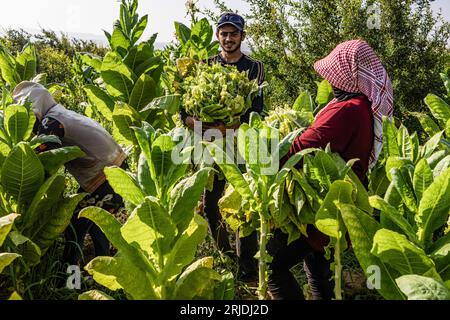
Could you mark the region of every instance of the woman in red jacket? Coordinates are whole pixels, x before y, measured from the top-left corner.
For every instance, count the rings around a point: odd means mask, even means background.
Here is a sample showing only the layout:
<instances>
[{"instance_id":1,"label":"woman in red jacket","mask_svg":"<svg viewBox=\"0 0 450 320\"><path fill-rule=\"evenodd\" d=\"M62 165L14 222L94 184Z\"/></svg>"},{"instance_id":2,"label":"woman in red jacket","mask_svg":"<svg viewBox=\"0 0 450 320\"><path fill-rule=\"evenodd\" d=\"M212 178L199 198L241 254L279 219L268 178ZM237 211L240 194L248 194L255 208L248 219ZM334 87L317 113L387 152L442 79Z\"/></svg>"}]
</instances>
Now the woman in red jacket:
<instances>
[{"instance_id":1,"label":"woman in red jacket","mask_svg":"<svg viewBox=\"0 0 450 320\"><path fill-rule=\"evenodd\" d=\"M375 164L382 147L382 116L392 117L393 111L393 95L391 82L385 69L373 50L366 42L359 40L352 40L340 44L325 58L315 63L314 67L316 71L332 85L335 97L316 117L314 124L295 140L287 157L292 156L303 149L312 148L324 148L329 144L333 152L337 152L345 161L356 158L360 159L353 165L353 171L367 187L367 179L366 174L369 168ZM324 256L324 247L329 243L329 238L316 229L312 224L307 227L308 238L303 236L299 239L287 245L287 236L278 231L274 235L268 246L269 253L274 257L271 266L272 273L269 278L269 288L274 299L303 299L303 294L290 270L295 265L303 260L305 269L313 299L331 299L333 295L333 284L331 280L330 263Z\"/></svg>"}]
</instances>

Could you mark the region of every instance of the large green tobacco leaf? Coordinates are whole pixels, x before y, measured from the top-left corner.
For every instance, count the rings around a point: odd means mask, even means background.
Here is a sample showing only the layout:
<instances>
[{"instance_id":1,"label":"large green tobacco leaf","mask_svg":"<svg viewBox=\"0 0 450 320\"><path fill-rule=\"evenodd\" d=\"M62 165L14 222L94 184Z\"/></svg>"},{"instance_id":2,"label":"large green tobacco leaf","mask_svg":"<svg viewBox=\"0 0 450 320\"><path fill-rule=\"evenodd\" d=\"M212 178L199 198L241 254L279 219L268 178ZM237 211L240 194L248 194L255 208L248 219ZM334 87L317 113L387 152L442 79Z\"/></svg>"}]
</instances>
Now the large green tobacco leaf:
<instances>
[{"instance_id":1,"label":"large green tobacco leaf","mask_svg":"<svg viewBox=\"0 0 450 320\"><path fill-rule=\"evenodd\" d=\"M296 138L298 137L301 132L301 130L297 130L293 132L291 132L285 137L283 139L278 145L277 148L278 153L274 154L280 158L281 159L287 155L291 146ZM290 159L295 158L296 155L295 155L289 159L286 163L286 164L290 161L294 161L296 165L297 164L299 160L295 161ZM296 154L300 154L305 153L301 151L300 152ZM275 159L276 162L279 159Z\"/></svg>"},{"instance_id":2,"label":"large green tobacco leaf","mask_svg":"<svg viewBox=\"0 0 450 320\"><path fill-rule=\"evenodd\" d=\"M143 193L147 196L155 196L157 195L155 183L151 177L149 166L146 158L143 152L140 156L139 158L137 172L137 180L140 188Z\"/></svg>"},{"instance_id":3,"label":"large green tobacco leaf","mask_svg":"<svg viewBox=\"0 0 450 320\"><path fill-rule=\"evenodd\" d=\"M213 147L208 149L212 156L221 170L224 174L226 178L236 191L239 192L244 199L249 200L253 198L253 193L250 188L248 183L245 179L238 167L231 161L223 151L218 148ZM206 145L212 146L210 143Z\"/></svg>"},{"instance_id":4,"label":"large green tobacco leaf","mask_svg":"<svg viewBox=\"0 0 450 320\"><path fill-rule=\"evenodd\" d=\"M68 162L78 158L83 157L86 155L78 146L70 146L68 147L64 147L51 150L43 152L38 155L39 160L44 166L46 172L51 175L55 174L60 168L62 166Z\"/></svg>"},{"instance_id":5,"label":"large green tobacco leaf","mask_svg":"<svg viewBox=\"0 0 450 320\"><path fill-rule=\"evenodd\" d=\"M182 23L178 22L174 22L177 39L181 42L179 43L184 46L190 38L191 34L191 30L185 25Z\"/></svg>"},{"instance_id":6,"label":"large green tobacco leaf","mask_svg":"<svg viewBox=\"0 0 450 320\"><path fill-rule=\"evenodd\" d=\"M175 142L173 141L171 136L167 135L161 135L153 141L152 145L151 156L150 160L147 157L147 161L149 161L149 166L153 166L155 174L153 178L158 180L158 185L162 186L167 178L167 177L173 166L178 166L172 160L172 152L176 146Z\"/></svg>"},{"instance_id":7,"label":"large green tobacco leaf","mask_svg":"<svg viewBox=\"0 0 450 320\"><path fill-rule=\"evenodd\" d=\"M3 272L4 268L11 264L16 258L20 257L20 255L16 253L0 253L0 274Z\"/></svg>"},{"instance_id":8,"label":"large green tobacco leaf","mask_svg":"<svg viewBox=\"0 0 450 320\"><path fill-rule=\"evenodd\" d=\"M285 184L281 184L279 188L276 189L273 193L273 197L276 201L273 201L273 206L270 207L270 212L276 226L282 226L289 222L289 213L293 212L292 206L289 205L289 196L285 194Z\"/></svg>"},{"instance_id":9,"label":"large green tobacco leaf","mask_svg":"<svg viewBox=\"0 0 450 320\"><path fill-rule=\"evenodd\" d=\"M50 213L48 211L52 209L60 199L64 190L65 182L65 177L60 174L55 174L45 181L34 196L30 205L22 217L21 226L22 230L27 230L30 232L23 232L27 235L31 235L35 232L37 227L36 223L41 224L43 219Z\"/></svg>"},{"instance_id":10,"label":"large green tobacco leaf","mask_svg":"<svg viewBox=\"0 0 450 320\"><path fill-rule=\"evenodd\" d=\"M352 183L356 192L356 196L354 200L355 205L362 210L370 215L373 213L373 209L369 202L368 195L366 188L358 177L353 171L349 169L347 173L348 178L345 179ZM337 163L344 162L342 158L333 153L333 158L336 159ZM347 168L352 162L351 159L346 165Z\"/></svg>"},{"instance_id":11,"label":"large green tobacco leaf","mask_svg":"<svg viewBox=\"0 0 450 320\"><path fill-rule=\"evenodd\" d=\"M125 257L130 260L132 264L141 269L144 270L151 275L153 280L156 276L156 271L153 265L145 256L142 252L129 244L127 242L123 237L121 233L121 224L108 212L101 208L95 207L89 207L82 210L79 214L79 218L86 218L94 222L101 230L116 249Z\"/></svg>"},{"instance_id":12,"label":"large green tobacco leaf","mask_svg":"<svg viewBox=\"0 0 450 320\"><path fill-rule=\"evenodd\" d=\"M432 252L430 256L432 258L436 265L436 269L437 271L441 276L444 281L450 280L450 241L449 241L443 245Z\"/></svg>"},{"instance_id":13,"label":"large green tobacco leaf","mask_svg":"<svg viewBox=\"0 0 450 320\"><path fill-rule=\"evenodd\" d=\"M97 207L89 207L80 211L79 218L86 218L94 222L103 232L114 247L119 250L126 250L128 244L122 236L120 231L121 225L110 213L101 208Z\"/></svg>"},{"instance_id":14,"label":"large green tobacco leaf","mask_svg":"<svg viewBox=\"0 0 450 320\"><path fill-rule=\"evenodd\" d=\"M408 131L405 126L401 125L397 133L397 140L399 144L401 157L405 157L411 159L413 162L414 158L414 154L412 142L409 135Z\"/></svg>"},{"instance_id":15,"label":"large green tobacco leaf","mask_svg":"<svg viewBox=\"0 0 450 320\"><path fill-rule=\"evenodd\" d=\"M27 143L22 142L15 146L4 162L1 171L1 184L5 192L15 198L20 203L31 201L34 195L40 187L44 180L44 168L34 152Z\"/></svg>"},{"instance_id":16,"label":"large green tobacco leaf","mask_svg":"<svg viewBox=\"0 0 450 320\"><path fill-rule=\"evenodd\" d=\"M222 278L221 282L215 286L214 299L215 300L233 300L235 295L235 291L234 278L233 273L229 272L221 276Z\"/></svg>"},{"instance_id":17,"label":"large green tobacco leaf","mask_svg":"<svg viewBox=\"0 0 450 320\"><path fill-rule=\"evenodd\" d=\"M315 108L315 105L313 100L309 91L302 91L300 95L297 98L292 108L294 110L298 111L313 112Z\"/></svg>"},{"instance_id":18,"label":"large green tobacco leaf","mask_svg":"<svg viewBox=\"0 0 450 320\"><path fill-rule=\"evenodd\" d=\"M207 19L203 18L200 20L192 26L190 37L193 44L199 49L203 48L210 44L212 40L213 35L213 31Z\"/></svg>"},{"instance_id":19,"label":"large green tobacco leaf","mask_svg":"<svg viewBox=\"0 0 450 320\"><path fill-rule=\"evenodd\" d=\"M176 234L176 228L171 219L166 209L160 205L158 199L153 197L147 197L144 202L135 209L126 223L121 229L121 233L123 237L128 243L147 254L147 256L157 263L159 263L161 258L170 251L170 246Z\"/></svg>"},{"instance_id":20,"label":"large green tobacco leaf","mask_svg":"<svg viewBox=\"0 0 450 320\"><path fill-rule=\"evenodd\" d=\"M1 247L12 227L15 219L20 216L17 214L10 214L0 218L0 247Z\"/></svg>"},{"instance_id":21,"label":"large green tobacco leaf","mask_svg":"<svg viewBox=\"0 0 450 320\"><path fill-rule=\"evenodd\" d=\"M95 281L107 288L114 291L122 289L134 299L137 300L153 300L158 298L154 290L154 285L143 270L139 268L129 260L124 257L119 257L97 257L87 264L85 268L93 277Z\"/></svg>"},{"instance_id":22,"label":"large green tobacco leaf","mask_svg":"<svg viewBox=\"0 0 450 320\"><path fill-rule=\"evenodd\" d=\"M218 204L220 213L222 217L227 223L231 230L236 232L240 229L238 228L245 223L245 213L242 207L242 197L232 186L228 186L228 187L225 191L225 193L219 201Z\"/></svg>"},{"instance_id":23,"label":"large green tobacco leaf","mask_svg":"<svg viewBox=\"0 0 450 320\"><path fill-rule=\"evenodd\" d=\"M37 61L35 49L32 44L27 44L24 48L22 52L17 56L16 61L16 70L19 76L22 81L30 80L34 77L36 73Z\"/></svg>"},{"instance_id":24,"label":"large green tobacco leaf","mask_svg":"<svg viewBox=\"0 0 450 320\"><path fill-rule=\"evenodd\" d=\"M34 149L35 149L41 145L41 144L54 143L61 144L61 141L57 136L53 135L38 135L40 136L35 136L31 139L29 143L31 148Z\"/></svg>"},{"instance_id":25,"label":"large green tobacco leaf","mask_svg":"<svg viewBox=\"0 0 450 320\"><path fill-rule=\"evenodd\" d=\"M16 63L13 57L7 51L3 46L0 46L0 68L2 77L7 83L10 87L14 87L15 85L21 81L19 74L16 72L15 65Z\"/></svg>"},{"instance_id":26,"label":"large green tobacco leaf","mask_svg":"<svg viewBox=\"0 0 450 320\"><path fill-rule=\"evenodd\" d=\"M257 163L258 155L259 153L258 134L257 130L251 127L247 123L243 123L240 127L238 131L238 148L239 154L243 159L247 165L251 166L253 170L257 173L259 172L259 166L255 166Z\"/></svg>"},{"instance_id":27,"label":"large green tobacco leaf","mask_svg":"<svg viewBox=\"0 0 450 320\"><path fill-rule=\"evenodd\" d=\"M395 168L396 169L401 169L402 167L406 167L411 170L414 166L413 162L410 159L402 157L392 157L392 156L387 159L385 167L386 174L390 182L391 180L392 182L392 177L391 170Z\"/></svg>"},{"instance_id":28,"label":"large green tobacco leaf","mask_svg":"<svg viewBox=\"0 0 450 320\"><path fill-rule=\"evenodd\" d=\"M126 56L124 60L124 62L130 69L134 71L137 77L138 77L142 76L136 72L137 67L151 59L155 60L153 56L153 50L151 46L147 43L142 43L129 49L129 51Z\"/></svg>"},{"instance_id":29,"label":"large green tobacco leaf","mask_svg":"<svg viewBox=\"0 0 450 320\"><path fill-rule=\"evenodd\" d=\"M411 113L416 117L417 117L422 127L429 137L433 136L439 132L441 130L431 117L426 114L422 113Z\"/></svg>"},{"instance_id":30,"label":"large green tobacco leaf","mask_svg":"<svg viewBox=\"0 0 450 320\"><path fill-rule=\"evenodd\" d=\"M213 265L213 261L212 257L206 257L196 261L187 268L186 269L177 280L174 295L174 299L179 300L206 299L213 299L214 297L215 282L220 281L221 277L216 271L212 269Z\"/></svg>"},{"instance_id":31,"label":"large green tobacco leaf","mask_svg":"<svg viewBox=\"0 0 450 320\"><path fill-rule=\"evenodd\" d=\"M318 211L321 205L322 201L322 200L316 190L309 184L305 175L303 172L300 172L294 168L292 170L294 176L293 176L295 180L301 187L304 191L307 199L311 207L314 211Z\"/></svg>"},{"instance_id":32,"label":"large green tobacco leaf","mask_svg":"<svg viewBox=\"0 0 450 320\"><path fill-rule=\"evenodd\" d=\"M407 169L404 167L398 168L400 169L395 168L391 169L392 182L394 186L398 192L407 208L412 212L417 212L417 202L414 193L413 189L413 185Z\"/></svg>"},{"instance_id":33,"label":"large green tobacco leaf","mask_svg":"<svg viewBox=\"0 0 450 320\"><path fill-rule=\"evenodd\" d=\"M381 227L377 221L353 205L343 204L337 203L337 207L341 210L341 214L348 231L354 251L363 270L367 273L370 266L378 266L381 272L380 276L381 286L378 290L386 300L402 300L404 299L403 295L395 283L395 278L401 275L396 271L391 269L387 266L377 257L370 253L373 243L373 238L377 231L381 229Z\"/></svg>"},{"instance_id":34,"label":"large green tobacco leaf","mask_svg":"<svg viewBox=\"0 0 450 320\"><path fill-rule=\"evenodd\" d=\"M20 254L26 262L26 270L30 267L38 264L43 253L37 244L27 237L16 231L14 231L9 234L9 238L14 245L16 249L15 248L16 253Z\"/></svg>"},{"instance_id":35,"label":"large green tobacco leaf","mask_svg":"<svg viewBox=\"0 0 450 320\"><path fill-rule=\"evenodd\" d=\"M166 281L170 281L177 275L178 275L185 266L192 262L195 256L197 250L197 246L203 241L207 233L207 224L203 217L194 214L194 218L187 229L180 236L173 246L171 251L165 258L164 268L159 276L159 282Z\"/></svg>"},{"instance_id":36,"label":"large green tobacco leaf","mask_svg":"<svg viewBox=\"0 0 450 320\"><path fill-rule=\"evenodd\" d=\"M0 169L5 159L8 155L9 154L11 149L8 145L9 144L4 143L0 141Z\"/></svg>"},{"instance_id":37,"label":"large green tobacco leaf","mask_svg":"<svg viewBox=\"0 0 450 320\"><path fill-rule=\"evenodd\" d=\"M181 97L178 93L173 95L168 95L160 97L154 99L146 106L139 112L144 113L150 110L163 110L170 114L174 114L178 112L181 104Z\"/></svg>"},{"instance_id":38,"label":"large green tobacco leaf","mask_svg":"<svg viewBox=\"0 0 450 320\"><path fill-rule=\"evenodd\" d=\"M430 167L425 159L421 159L417 164L415 168L413 180L413 186L416 197L418 202L420 202L425 191L432 183L434 179L433 178L433 173Z\"/></svg>"},{"instance_id":39,"label":"large green tobacco leaf","mask_svg":"<svg viewBox=\"0 0 450 320\"><path fill-rule=\"evenodd\" d=\"M105 81L107 90L113 97L122 99L122 101L127 102L129 101L133 87L135 76L131 70L122 62L121 58L116 52L110 52L104 57L101 69L101 74L104 81Z\"/></svg>"},{"instance_id":40,"label":"large green tobacco leaf","mask_svg":"<svg viewBox=\"0 0 450 320\"><path fill-rule=\"evenodd\" d=\"M28 130L29 125L29 121L28 110L24 106L16 105L11 105L6 108L4 118L4 125L7 132L11 140L14 145L22 141L26 134Z\"/></svg>"},{"instance_id":41,"label":"large green tobacco leaf","mask_svg":"<svg viewBox=\"0 0 450 320\"><path fill-rule=\"evenodd\" d=\"M185 161L184 163L185 158L184 157L182 163L177 163L178 159L172 161L172 165L169 168L167 175L164 176L161 190L166 193L166 197L170 195L170 193L177 183L184 177L186 177L189 166ZM183 157L187 154L184 149L180 154ZM175 153L175 149L171 151ZM163 199L166 200L168 199Z\"/></svg>"},{"instance_id":42,"label":"large green tobacco leaf","mask_svg":"<svg viewBox=\"0 0 450 320\"><path fill-rule=\"evenodd\" d=\"M395 187L393 183L391 183L388 188L384 197L384 200L392 206L398 209L402 206L402 199L400 195Z\"/></svg>"},{"instance_id":43,"label":"large green tobacco leaf","mask_svg":"<svg viewBox=\"0 0 450 320\"><path fill-rule=\"evenodd\" d=\"M450 119L449 119L446 124L445 129L445 133L448 139L450 139Z\"/></svg>"},{"instance_id":44,"label":"large green tobacco leaf","mask_svg":"<svg viewBox=\"0 0 450 320\"><path fill-rule=\"evenodd\" d=\"M419 138L417 132L414 132L410 137L411 144L412 148L412 155L411 160L416 164L420 158L420 143Z\"/></svg>"},{"instance_id":45,"label":"large green tobacco leaf","mask_svg":"<svg viewBox=\"0 0 450 320\"><path fill-rule=\"evenodd\" d=\"M131 41L132 39L132 44L135 44L140 38L144 32L148 22L148 15L144 15L138 22L134 28L132 34Z\"/></svg>"},{"instance_id":46,"label":"large green tobacco leaf","mask_svg":"<svg viewBox=\"0 0 450 320\"><path fill-rule=\"evenodd\" d=\"M115 28L111 36L110 44L113 50L118 52L122 55L124 55L127 53L128 49L131 45L130 41L129 41L124 33L119 28Z\"/></svg>"},{"instance_id":47,"label":"large green tobacco leaf","mask_svg":"<svg viewBox=\"0 0 450 320\"><path fill-rule=\"evenodd\" d=\"M192 176L180 181L174 188L171 193L170 200L170 210L171 216L179 232L185 231L193 217L195 209L198 203L198 200L203 193L208 180L209 175L212 169L210 168L204 168L197 172Z\"/></svg>"},{"instance_id":48,"label":"large green tobacco leaf","mask_svg":"<svg viewBox=\"0 0 450 320\"><path fill-rule=\"evenodd\" d=\"M84 53L82 54L78 53L79 57L80 57L82 62L88 66L92 67L96 72L100 73L101 71L101 69L102 61L100 57L94 54L90 53Z\"/></svg>"},{"instance_id":49,"label":"large green tobacco leaf","mask_svg":"<svg viewBox=\"0 0 450 320\"><path fill-rule=\"evenodd\" d=\"M339 210L334 203L334 201L338 201L341 203L345 203L352 204L352 194L353 188L352 184L341 180L338 180L333 182L328 193L327 194L321 207L316 215L316 220L315 224L318 229L325 234L334 238L340 238L340 233L342 233L339 221Z\"/></svg>"},{"instance_id":50,"label":"large green tobacco leaf","mask_svg":"<svg viewBox=\"0 0 450 320\"><path fill-rule=\"evenodd\" d=\"M439 162L445 158L448 154L446 150L440 150L433 153L433 154L426 159L428 164L432 170L436 167Z\"/></svg>"},{"instance_id":51,"label":"large green tobacco leaf","mask_svg":"<svg viewBox=\"0 0 450 320\"><path fill-rule=\"evenodd\" d=\"M149 169L152 170L152 176L155 177L153 166L151 166L151 143L155 138L156 134L155 130L151 125L144 121L142 123L142 127L133 127L134 133L139 146L142 151L142 153L148 162Z\"/></svg>"},{"instance_id":52,"label":"large green tobacco leaf","mask_svg":"<svg viewBox=\"0 0 450 320\"><path fill-rule=\"evenodd\" d=\"M33 135L33 131L36 121L36 117L34 113L30 110L28 113L28 128L23 138L23 141L29 141L30 137Z\"/></svg>"},{"instance_id":53,"label":"large green tobacco leaf","mask_svg":"<svg viewBox=\"0 0 450 320\"><path fill-rule=\"evenodd\" d=\"M53 242L69 225L75 209L80 201L87 195L83 193L81 194L71 195L70 197L62 199L45 217L41 217L43 222L38 229L34 231L32 239L39 247L43 255Z\"/></svg>"},{"instance_id":54,"label":"large green tobacco leaf","mask_svg":"<svg viewBox=\"0 0 450 320\"><path fill-rule=\"evenodd\" d=\"M376 233L373 239L373 246L371 252L374 255L378 256L386 265L387 263L402 274L417 274L422 275L434 270L434 263L425 253L422 249L418 247L408 240L405 236L393 231L386 229L379 229Z\"/></svg>"},{"instance_id":55,"label":"large green tobacco leaf","mask_svg":"<svg viewBox=\"0 0 450 320\"><path fill-rule=\"evenodd\" d=\"M321 150L318 150L315 155L312 162L311 170L314 176L320 183L320 185L326 189L330 188L332 182L339 179L340 177L339 171L333 158L331 155Z\"/></svg>"},{"instance_id":56,"label":"large green tobacco leaf","mask_svg":"<svg viewBox=\"0 0 450 320\"><path fill-rule=\"evenodd\" d=\"M439 146L440 144L443 133L443 131L440 131L429 139L425 144L422 149L422 157L427 158L428 158L433 155L433 154Z\"/></svg>"},{"instance_id":57,"label":"large green tobacco leaf","mask_svg":"<svg viewBox=\"0 0 450 320\"><path fill-rule=\"evenodd\" d=\"M384 117L383 122L383 148L385 156L388 157L392 156L395 157L399 157L400 155L400 151L398 142L397 137L397 130L395 126L391 121Z\"/></svg>"},{"instance_id":58,"label":"large green tobacco leaf","mask_svg":"<svg viewBox=\"0 0 450 320\"><path fill-rule=\"evenodd\" d=\"M99 290L91 290L83 293L78 296L78 300L114 300L112 297L103 292Z\"/></svg>"},{"instance_id":59,"label":"large green tobacco leaf","mask_svg":"<svg viewBox=\"0 0 450 320\"><path fill-rule=\"evenodd\" d=\"M401 214L397 209L388 203L383 199L377 196L373 196L369 198L369 200L371 205L375 208L381 211L381 215L393 222L412 242L417 243L418 241L417 237L413 228L405 218Z\"/></svg>"},{"instance_id":60,"label":"large green tobacco leaf","mask_svg":"<svg viewBox=\"0 0 450 320\"><path fill-rule=\"evenodd\" d=\"M433 94L429 94L425 99L425 102L429 108L435 118L439 120L442 124L445 124L450 118L450 107L444 100L437 96Z\"/></svg>"},{"instance_id":61,"label":"large green tobacco leaf","mask_svg":"<svg viewBox=\"0 0 450 320\"><path fill-rule=\"evenodd\" d=\"M450 155L438 162L438 163L434 169L433 170L433 177L436 178L443 174L450 166Z\"/></svg>"},{"instance_id":62,"label":"large green tobacco leaf","mask_svg":"<svg viewBox=\"0 0 450 320\"><path fill-rule=\"evenodd\" d=\"M133 145L137 144L135 135L132 127L139 126L140 122L140 115L135 109L130 106L126 104L121 103L117 103L114 109L113 116L113 120L114 124L113 129L113 136L115 140L119 143L127 145Z\"/></svg>"},{"instance_id":63,"label":"large green tobacco leaf","mask_svg":"<svg viewBox=\"0 0 450 320\"><path fill-rule=\"evenodd\" d=\"M324 107L333 97L333 90L331 84L326 80L321 81L323 82L317 83L318 86L317 91L316 102L320 108Z\"/></svg>"},{"instance_id":64,"label":"large green tobacco leaf","mask_svg":"<svg viewBox=\"0 0 450 320\"><path fill-rule=\"evenodd\" d=\"M143 74L147 74L158 83L160 78L160 75L159 70L161 70L163 63L160 57L151 57L146 60L140 64L136 67L135 72L136 76L140 76Z\"/></svg>"},{"instance_id":65,"label":"large green tobacco leaf","mask_svg":"<svg viewBox=\"0 0 450 320\"><path fill-rule=\"evenodd\" d=\"M404 276L397 278L396 281L398 285L408 298L408 300L450 300L450 290L442 283L432 278L422 276L418 275L404 275Z\"/></svg>"},{"instance_id":66,"label":"large green tobacco leaf","mask_svg":"<svg viewBox=\"0 0 450 320\"><path fill-rule=\"evenodd\" d=\"M94 85L87 85L83 87L83 88L89 101L100 113L108 121L112 121L112 117L115 103L108 94L98 87Z\"/></svg>"},{"instance_id":67,"label":"large green tobacco leaf","mask_svg":"<svg viewBox=\"0 0 450 320\"><path fill-rule=\"evenodd\" d=\"M123 197L123 199L130 202L136 206L140 205L144 200L145 196L140 187L138 183L129 173L122 169L118 167L106 167L104 170L107 179L114 191Z\"/></svg>"},{"instance_id":68,"label":"large green tobacco leaf","mask_svg":"<svg viewBox=\"0 0 450 320\"><path fill-rule=\"evenodd\" d=\"M149 76L143 73L136 82L131 93L129 104L131 106L138 111L142 109L156 97L157 93L157 86L154 80Z\"/></svg>"},{"instance_id":69,"label":"large green tobacco leaf","mask_svg":"<svg viewBox=\"0 0 450 320\"><path fill-rule=\"evenodd\" d=\"M424 241L426 248L431 241L434 231L436 230L446 223L450 208L450 167L430 185L425 191L419 206L418 212L415 218L419 228L418 233L419 240Z\"/></svg>"}]
</instances>

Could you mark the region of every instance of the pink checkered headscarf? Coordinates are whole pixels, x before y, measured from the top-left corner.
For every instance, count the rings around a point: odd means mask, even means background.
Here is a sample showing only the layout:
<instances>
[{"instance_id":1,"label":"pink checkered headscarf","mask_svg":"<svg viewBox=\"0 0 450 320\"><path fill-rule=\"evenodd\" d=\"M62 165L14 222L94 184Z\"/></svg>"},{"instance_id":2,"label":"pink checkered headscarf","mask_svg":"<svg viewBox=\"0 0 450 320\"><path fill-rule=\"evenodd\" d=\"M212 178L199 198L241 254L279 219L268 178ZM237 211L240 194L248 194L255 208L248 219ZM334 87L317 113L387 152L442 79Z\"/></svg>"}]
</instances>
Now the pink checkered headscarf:
<instances>
[{"instance_id":1,"label":"pink checkered headscarf","mask_svg":"<svg viewBox=\"0 0 450 320\"><path fill-rule=\"evenodd\" d=\"M314 66L315 70L325 79L329 81L331 85L341 90L352 93L361 93L365 95L372 104L372 109L374 117L374 142L369 163L370 169L374 166L382 149L382 120L383 116L392 118L394 108L393 99L393 91L391 82L388 74L374 51L365 41L359 40L351 40L340 44L325 58L316 62ZM336 102L334 98L329 105Z\"/></svg>"}]
</instances>

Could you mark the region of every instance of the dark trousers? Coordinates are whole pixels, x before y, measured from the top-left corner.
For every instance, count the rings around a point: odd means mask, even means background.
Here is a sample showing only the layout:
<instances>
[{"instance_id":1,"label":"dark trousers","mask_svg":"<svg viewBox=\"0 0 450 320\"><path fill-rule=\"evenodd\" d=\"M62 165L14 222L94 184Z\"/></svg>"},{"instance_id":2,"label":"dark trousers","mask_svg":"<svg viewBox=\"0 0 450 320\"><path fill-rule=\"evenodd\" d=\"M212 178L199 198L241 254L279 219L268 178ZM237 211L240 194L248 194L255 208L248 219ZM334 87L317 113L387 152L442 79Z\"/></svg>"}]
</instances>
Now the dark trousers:
<instances>
[{"instance_id":1,"label":"dark trousers","mask_svg":"<svg viewBox=\"0 0 450 320\"><path fill-rule=\"evenodd\" d=\"M219 180L216 175L214 178L214 183L212 191L205 191L203 203L205 216L208 222L209 228L212 235L219 250L227 254L233 255L234 251L231 246L229 240L229 235L226 228L226 223L222 218L219 211L218 203L224 192L226 181L224 180ZM236 249L238 257L239 273L243 276L257 274L257 261L254 257L258 250L257 233L254 232L250 235L241 239L236 233Z\"/></svg>"},{"instance_id":2,"label":"dark trousers","mask_svg":"<svg viewBox=\"0 0 450 320\"><path fill-rule=\"evenodd\" d=\"M331 300L333 296L333 291L334 283L331 279L332 275L330 268L331 261L326 259L323 253L313 250L306 240L303 234L299 239L287 244L287 235L282 233L279 229L274 232L274 237L269 240L267 248L268 252L273 258L270 267L271 273L269 277L269 289L272 295L275 300L304 300L303 292L290 270L294 266L303 260L305 273L307 277L313 300Z\"/></svg>"},{"instance_id":3,"label":"dark trousers","mask_svg":"<svg viewBox=\"0 0 450 320\"><path fill-rule=\"evenodd\" d=\"M114 192L114 191L107 181L91 194L87 195L78 205L71 220L71 225L66 229L65 234L66 245L65 246L63 256L63 262L73 265L78 264L81 260L85 236L89 233L92 239L96 256L110 256L110 245L108 240L99 227L90 220L85 218L78 219L78 213L84 208L91 206L95 206L100 207L113 214L117 212L123 205L123 198ZM77 192L84 192L82 188Z\"/></svg>"}]
</instances>

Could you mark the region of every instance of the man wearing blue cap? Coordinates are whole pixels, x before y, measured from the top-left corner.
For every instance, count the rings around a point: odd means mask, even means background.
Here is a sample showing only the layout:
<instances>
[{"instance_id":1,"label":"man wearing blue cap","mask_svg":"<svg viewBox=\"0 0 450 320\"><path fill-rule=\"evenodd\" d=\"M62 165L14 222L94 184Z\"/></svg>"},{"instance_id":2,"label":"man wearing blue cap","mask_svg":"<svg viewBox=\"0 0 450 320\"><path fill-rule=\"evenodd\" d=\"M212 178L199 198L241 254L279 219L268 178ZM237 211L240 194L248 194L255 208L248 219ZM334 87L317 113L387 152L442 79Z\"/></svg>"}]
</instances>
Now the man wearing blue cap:
<instances>
[{"instance_id":1,"label":"man wearing blue cap","mask_svg":"<svg viewBox=\"0 0 450 320\"><path fill-rule=\"evenodd\" d=\"M247 71L249 80L257 79L259 86L264 82L264 70L262 62L253 59L242 53L241 48L242 43L245 38L245 21L240 15L231 12L227 12L222 14L217 24L216 36L221 46L221 53L208 59L208 64L219 63L223 65L229 65L236 66L238 71ZM216 242L219 249L224 252L232 252L231 246L229 242L229 236L225 224L221 218L219 211L218 202L222 196L224 191L226 181L218 179L216 175L212 191L206 191L204 197L204 212L209 224L210 230ZM257 261L254 257L257 251L257 234L255 232L249 236L242 238L237 237L236 246L238 258L239 270L239 279L245 282L251 282L256 281L258 277L257 270ZM253 101L252 106L241 118L241 123L248 123L251 112L263 113L263 97L262 88L260 91ZM182 109L181 116L183 123L194 130L194 121L199 121L193 117L189 116ZM215 128L225 132L226 129L224 123L204 124L203 129Z\"/></svg>"}]
</instances>

